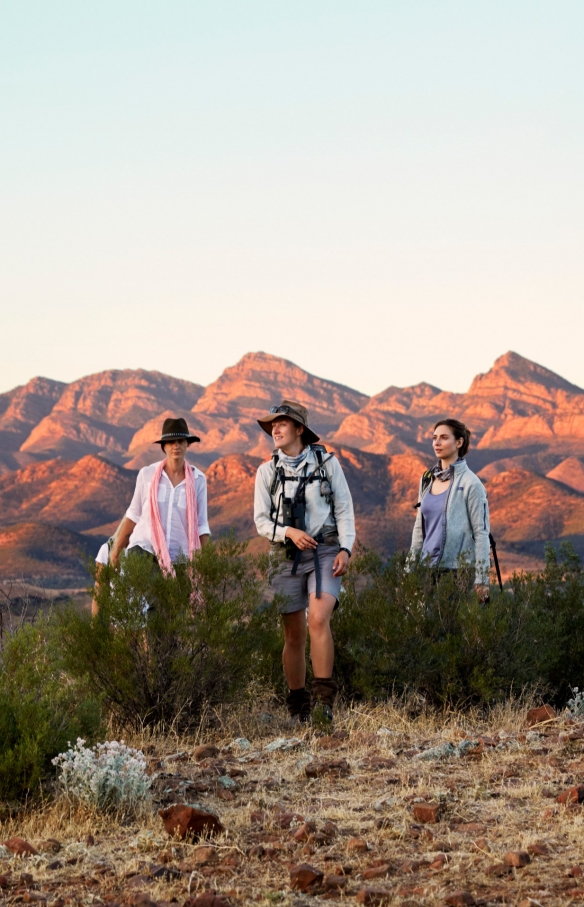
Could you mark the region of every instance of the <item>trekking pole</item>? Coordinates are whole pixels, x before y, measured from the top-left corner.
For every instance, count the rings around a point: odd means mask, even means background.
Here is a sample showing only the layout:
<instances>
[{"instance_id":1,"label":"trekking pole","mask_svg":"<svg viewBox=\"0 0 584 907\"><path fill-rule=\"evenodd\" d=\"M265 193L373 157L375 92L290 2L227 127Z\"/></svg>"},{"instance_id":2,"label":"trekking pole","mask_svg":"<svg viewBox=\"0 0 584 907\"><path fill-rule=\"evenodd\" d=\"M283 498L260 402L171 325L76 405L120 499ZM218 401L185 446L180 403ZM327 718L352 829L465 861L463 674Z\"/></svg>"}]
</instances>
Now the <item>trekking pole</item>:
<instances>
[{"instance_id":1,"label":"trekking pole","mask_svg":"<svg viewBox=\"0 0 584 907\"><path fill-rule=\"evenodd\" d=\"M503 591L503 586L499 562L497 553L496 542L492 534L489 532L489 539L494 561L497 578L499 587L501 592Z\"/></svg>"}]
</instances>

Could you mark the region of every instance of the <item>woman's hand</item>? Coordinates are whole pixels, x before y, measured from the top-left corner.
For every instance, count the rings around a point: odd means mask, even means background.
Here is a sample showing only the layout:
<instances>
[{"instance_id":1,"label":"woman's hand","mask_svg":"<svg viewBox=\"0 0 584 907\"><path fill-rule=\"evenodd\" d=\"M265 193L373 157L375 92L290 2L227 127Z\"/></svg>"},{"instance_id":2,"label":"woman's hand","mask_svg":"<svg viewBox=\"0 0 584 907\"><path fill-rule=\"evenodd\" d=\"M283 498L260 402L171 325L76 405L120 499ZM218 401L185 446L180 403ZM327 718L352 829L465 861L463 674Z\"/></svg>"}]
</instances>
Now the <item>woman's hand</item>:
<instances>
[{"instance_id":1,"label":"woman's hand","mask_svg":"<svg viewBox=\"0 0 584 907\"><path fill-rule=\"evenodd\" d=\"M336 556L333 566L333 576L343 576L347 573L349 565L349 556L347 552L342 549Z\"/></svg>"},{"instance_id":2,"label":"woman's hand","mask_svg":"<svg viewBox=\"0 0 584 907\"><path fill-rule=\"evenodd\" d=\"M290 539L300 550L308 550L315 549L319 543L306 532L290 527L286 528L285 536Z\"/></svg>"},{"instance_id":3,"label":"woman's hand","mask_svg":"<svg viewBox=\"0 0 584 907\"><path fill-rule=\"evenodd\" d=\"M485 603L489 597L490 589L489 585L480 585L476 584L474 588L481 603Z\"/></svg>"}]
</instances>

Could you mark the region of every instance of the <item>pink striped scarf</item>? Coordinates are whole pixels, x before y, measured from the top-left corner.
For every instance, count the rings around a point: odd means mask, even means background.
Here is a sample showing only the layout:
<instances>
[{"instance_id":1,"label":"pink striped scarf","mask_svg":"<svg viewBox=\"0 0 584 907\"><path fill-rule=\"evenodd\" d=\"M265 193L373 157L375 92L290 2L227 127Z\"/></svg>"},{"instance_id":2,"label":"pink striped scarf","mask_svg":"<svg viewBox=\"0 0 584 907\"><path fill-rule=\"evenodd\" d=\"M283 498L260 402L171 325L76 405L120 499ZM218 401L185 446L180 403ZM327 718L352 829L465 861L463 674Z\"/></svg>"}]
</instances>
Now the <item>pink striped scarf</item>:
<instances>
[{"instance_id":1,"label":"pink striped scarf","mask_svg":"<svg viewBox=\"0 0 584 907\"><path fill-rule=\"evenodd\" d=\"M161 569L166 573L175 574L161 520L158 502L158 489L162 473L167 460L165 459L158 464L150 487L149 498L153 546L156 552ZM198 526L198 518L194 471L185 460L185 474L187 513L188 557L192 558L194 551L201 548Z\"/></svg>"}]
</instances>

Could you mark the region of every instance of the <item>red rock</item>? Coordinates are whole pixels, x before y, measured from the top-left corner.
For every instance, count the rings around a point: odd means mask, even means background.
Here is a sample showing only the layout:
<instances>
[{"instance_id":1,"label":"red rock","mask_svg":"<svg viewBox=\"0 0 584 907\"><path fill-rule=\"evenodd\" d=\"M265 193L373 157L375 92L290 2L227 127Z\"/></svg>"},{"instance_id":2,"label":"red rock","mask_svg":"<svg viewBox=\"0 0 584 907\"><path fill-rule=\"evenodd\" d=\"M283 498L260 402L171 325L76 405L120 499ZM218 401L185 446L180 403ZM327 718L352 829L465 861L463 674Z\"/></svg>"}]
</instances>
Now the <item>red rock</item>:
<instances>
[{"instance_id":1,"label":"red rock","mask_svg":"<svg viewBox=\"0 0 584 907\"><path fill-rule=\"evenodd\" d=\"M333 890L338 890L346 887L348 880L346 876L342 875L331 874L324 877L324 887L326 891Z\"/></svg>"},{"instance_id":2,"label":"red rock","mask_svg":"<svg viewBox=\"0 0 584 907\"><path fill-rule=\"evenodd\" d=\"M445 897L445 904L451 907L468 907L475 904L475 900L471 893L466 890L459 890L461 891L456 891L449 894Z\"/></svg>"},{"instance_id":3,"label":"red rock","mask_svg":"<svg viewBox=\"0 0 584 907\"><path fill-rule=\"evenodd\" d=\"M2 843L14 854L20 856L27 856L38 855L38 851L28 842L21 838L14 837Z\"/></svg>"},{"instance_id":4,"label":"red rock","mask_svg":"<svg viewBox=\"0 0 584 907\"><path fill-rule=\"evenodd\" d=\"M486 868L485 873L487 875L497 877L503 877L510 874L512 871L512 867L505 863L498 863L496 864L492 864Z\"/></svg>"},{"instance_id":5,"label":"red rock","mask_svg":"<svg viewBox=\"0 0 584 907\"><path fill-rule=\"evenodd\" d=\"M369 905L378 905L390 900L393 896L391 891L379 888L365 887L358 891L356 897L356 901L358 904Z\"/></svg>"},{"instance_id":6,"label":"red rock","mask_svg":"<svg viewBox=\"0 0 584 907\"><path fill-rule=\"evenodd\" d=\"M543 811L542 817L543 819L547 819L552 818L558 815L558 809L556 808L549 808Z\"/></svg>"},{"instance_id":7,"label":"red rock","mask_svg":"<svg viewBox=\"0 0 584 907\"><path fill-rule=\"evenodd\" d=\"M339 831L335 823L329 820L322 826L321 833L325 835L330 839L334 839L338 835Z\"/></svg>"},{"instance_id":8,"label":"red rock","mask_svg":"<svg viewBox=\"0 0 584 907\"><path fill-rule=\"evenodd\" d=\"M319 870L305 863L296 865L290 869L290 887L296 890L306 891L312 888L318 887L323 880L324 874Z\"/></svg>"},{"instance_id":9,"label":"red rock","mask_svg":"<svg viewBox=\"0 0 584 907\"><path fill-rule=\"evenodd\" d=\"M546 855L549 853L549 849L547 845L542 843L531 843L527 848L528 853L534 855Z\"/></svg>"},{"instance_id":10,"label":"red rock","mask_svg":"<svg viewBox=\"0 0 584 907\"><path fill-rule=\"evenodd\" d=\"M407 860L400 865L399 871L403 873L413 873L417 872L421 869L429 866L429 862L424 860L419 861L413 860Z\"/></svg>"},{"instance_id":11,"label":"red rock","mask_svg":"<svg viewBox=\"0 0 584 907\"><path fill-rule=\"evenodd\" d=\"M443 869L447 862L448 858L445 853L440 853L435 857L433 861L430 865L430 869L439 870Z\"/></svg>"},{"instance_id":12,"label":"red rock","mask_svg":"<svg viewBox=\"0 0 584 907\"><path fill-rule=\"evenodd\" d=\"M222 895L217 895L214 893L210 892L194 897L188 897L184 903L183 907L230 907L231 904L230 899Z\"/></svg>"},{"instance_id":13,"label":"red rock","mask_svg":"<svg viewBox=\"0 0 584 907\"><path fill-rule=\"evenodd\" d=\"M298 814L291 812L277 812L274 816L272 821L275 826L282 829L289 828L292 822L297 821L302 822L304 821L304 817Z\"/></svg>"},{"instance_id":14,"label":"red rock","mask_svg":"<svg viewBox=\"0 0 584 907\"><path fill-rule=\"evenodd\" d=\"M269 818L269 814L264 811L259 810L257 811L253 811L250 815L250 821L252 825L262 825L266 823Z\"/></svg>"},{"instance_id":15,"label":"red rock","mask_svg":"<svg viewBox=\"0 0 584 907\"><path fill-rule=\"evenodd\" d=\"M480 835L485 833L485 826L479 823L464 823L464 822L454 826L452 830L462 834Z\"/></svg>"},{"instance_id":16,"label":"red rock","mask_svg":"<svg viewBox=\"0 0 584 907\"><path fill-rule=\"evenodd\" d=\"M476 840L472 843L472 848L473 848L481 852L485 852L489 853L491 849L486 839L485 838L481 838Z\"/></svg>"},{"instance_id":17,"label":"red rock","mask_svg":"<svg viewBox=\"0 0 584 907\"><path fill-rule=\"evenodd\" d=\"M538 708L531 709L527 712L526 719L526 723L528 727L532 727L538 724L552 720L556 717L556 713L552 707L548 705L544 705Z\"/></svg>"},{"instance_id":18,"label":"red rock","mask_svg":"<svg viewBox=\"0 0 584 907\"><path fill-rule=\"evenodd\" d=\"M367 843L363 838L359 837L351 837L347 843L346 848L349 853L364 853L368 851L368 847Z\"/></svg>"},{"instance_id":19,"label":"red rock","mask_svg":"<svg viewBox=\"0 0 584 907\"><path fill-rule=\"evenodd\" d=\"M306 822L302 825L294 832L293 837L296 841L302 842L306 842L311 834L315 832L317 827L315 822L310 821Z\"/></svg>"},{"instance_id":20,"label":"red rock","mask_svg":"<svg viewBox=\"0 0 584 907\"><path fill-rule=\"evenodd\" d=\"M201 744L196 747L193 754L195 761L199 762L205 759L217 757L220 751L218 747L212 744Z\"/></svg>"},{"instance_id":21,"label":"red rock","mask_svg":"<svg viewBox=\"0 0 584 907\"><path fill-rule=\"evenodd\" d=\"M219 859L219 852L215 846L202 845L194 848L192 852L191 856L195 863L204 864L215 862Z\"/></svg>"},{"instance_id":22,"label":"red rock","mask_svg":"<svg viewBox=\"0 0 584 907\"><path fill-rule=\"evenodd\" d=\"M396 760L394 759L381 756L377 755L372 755L368 761L371 768L384 769L393 769L396 765Z\"/></svg>"},{"instance_id":23,"label":"red rock","mask_svg":"<svg viewBox=\"0 0 584 907\"><path fill-rule=\"evenodd\" d=\"M420 803L415 803L413 807L413 813L414 817L418 822L425 823L434 824L439 821L440 811L440 806L436 804Z\"/></svg>"},{"instance_id":24,"label":"red rock","mask_svg":"<svg viewBox=\"0 0 584 907\"><path fill-rule=\"evenodd\" d=\"M522 868L528 865L531 861L529 854L524 851L509 851L504 858L504 863L515 868Z\"/></svg>"},{"instance_id":25,"label":"red rock","mask_svg":"<svg viewBox=\"0 0 584 907\"><path fill-rule=\"evenodd\" d=\"M580 803L584 802L584 785L579 785L568 789L560 794L556 799L559 803L563 804Z\"/></svg>"},{"instance_id":26,"label":"red rock","mask_svg":"<svg viewBox=\"0 0 584 907\"><path fill-rule=\"evenodd\" d=\"M350 773L350 765L344 758L339 760L321 761L315 761L310 763L305 766L305 773L308 778L315 778L330 774L341 776L346 775Z\"/></svg>"},{"instance_id":27,"label":"red rock","mask_svg":"<svg viewBox=\"0 0 584 907\"><path fill-rule=\"evenodd\" d=\"M207 811L185 805L175 805L159 810L159 814L163 821L165 829L171 836L177 835L183 840L189 836L199 837L218 834L224 831L224 827L215 815Z\"/></svg>"},{"instance_id":28,"label":"red rock","mask_svg":"<svg viewBox=\"0 0 584 907\"><path fill-rule=\"evenodd\" d=\"M343 740L338 738L333 735L328 735L318 739L315 744L317 748L324 749L336 749L343 746Z\"/></svg>"},{"instance_id":29,"label":"red rock","mask_svg":"<svg viewBox=\"0 0 584 907\"><path fill-rule=\"evenodd\" d=\"M382 865L370 867L364 870L362 874L363 879L367 881L372 879L385 877L389 874L391 867L389 863L383 863Z\"/></svg>"},{"instance_id":30,"label":"red rock","mask_svg":"<svg viewBox=\"0 0 584 907\"><path fill-rule=\"evenodd\" d=\"M584 873L581 867L577 865L575 865L568 871L567 875L572 878L583 877Z\"/></svg>"},{"instance_id":31,"label":"red rock","mask_svg":"<svg viewBox=\"0 0 584 907\"><path fill-rule=\"evenodd\" d=\"M0 889L4 889L8 887L9 882L8 877L4 875L0 875Z\"/></svg>"},{"instance_id":32,"label":"red rock","mask_svg":"<svg viewBox=\"0 0 584 907\"><path fill-rule=\"evenodd\" d=\"M86 846L90 847L95 845L95 840L93 835L90 834L86 836L85 842ZM60 842L54 842L58 844ZM59 848L60 850L60 846L59 844Z\"/></svg>"}]
</instances>

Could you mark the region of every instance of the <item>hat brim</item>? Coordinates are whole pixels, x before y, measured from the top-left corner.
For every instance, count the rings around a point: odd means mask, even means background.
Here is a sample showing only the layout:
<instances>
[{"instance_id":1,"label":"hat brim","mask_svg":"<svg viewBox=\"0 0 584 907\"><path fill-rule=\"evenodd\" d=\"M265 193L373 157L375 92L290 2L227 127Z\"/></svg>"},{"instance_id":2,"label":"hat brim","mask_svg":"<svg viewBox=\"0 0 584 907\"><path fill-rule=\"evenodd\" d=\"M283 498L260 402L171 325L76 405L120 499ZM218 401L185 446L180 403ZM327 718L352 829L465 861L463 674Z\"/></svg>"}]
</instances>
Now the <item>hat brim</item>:
<instances>
[{"instance_id":1,"label":"hat brim","mask_svg":"<svg viewBox=\"0 0 584 907\"><path fill-rule=\"evenodd\" d=\"M176 440L187 440L188 443L200 442L200 438L196 436L192 436L187 436L169 438L162 438L157 440L151 443L163 445L166 444L171 443Z\"/></svg>"},{"instance_id":2,"label":"hat brim","mask_svg":"<svg viewBox=\"0 0 584 907\"><path fill-rule=\"evenodd\" d=\"M303 434L303 439L307 445L317 443L320 439L318 435L302 422L296 419L290 414L275 413L268 415L262 419L258 419L257 422L268 435L272 436L272 424L275 419L282 418L289 418L304 429Z\"/></svg>"}]
</instances>

